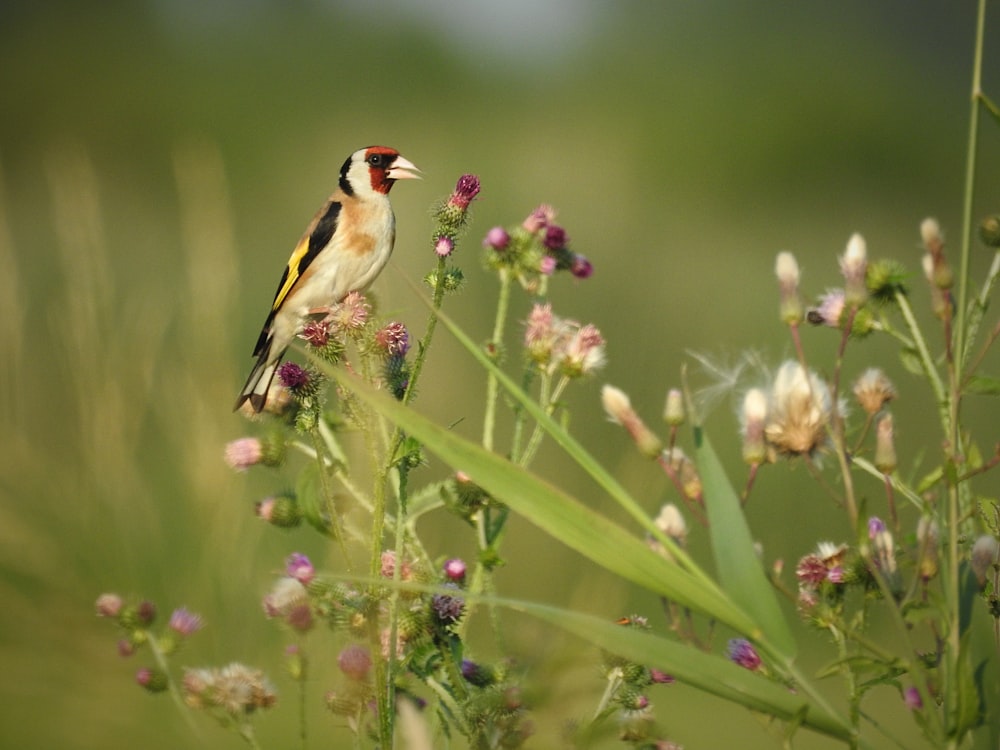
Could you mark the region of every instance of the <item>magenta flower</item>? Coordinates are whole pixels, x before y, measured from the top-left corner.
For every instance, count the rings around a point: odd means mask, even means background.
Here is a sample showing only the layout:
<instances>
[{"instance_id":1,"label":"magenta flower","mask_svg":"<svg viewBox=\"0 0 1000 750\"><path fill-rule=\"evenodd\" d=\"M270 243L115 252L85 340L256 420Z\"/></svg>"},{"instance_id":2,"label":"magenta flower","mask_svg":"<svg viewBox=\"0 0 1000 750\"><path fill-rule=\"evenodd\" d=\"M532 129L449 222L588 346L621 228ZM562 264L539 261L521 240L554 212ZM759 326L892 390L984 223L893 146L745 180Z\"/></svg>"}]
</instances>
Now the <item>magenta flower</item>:
<instances>
[{"instance_id":1,"label":"magenta flower","mask_svg":"<svg viewBox=\"0 0 1000 750\"><path fill-rule=\"evenodd\" d=\"M917 687L912 686L905 689L903 694L905 706L911 711L920 710L923 708L923 702Z\"/></svg>"},{"instance_id":2,"label":"magenta flower","mask_svg":"<svg viewBox=\"0 0 1000 750\"><path fill-rule=\"evenodd\" d=\"M310 381L310 375L306 370L297 364L292 362L284 362L278 369L277 373L279 381L286 387L293 390L301 388L307 385Z\"/></svg>"},{"instance_id":3,"label":"magenta flower","mask_svg":"<svg viewBox=\"0 0 1000 750\"><path fill-rule=\"evenodd\" d=\"M557 225L550 225L546 227L545 234L543 241L543 245L550 250L559 250L565 248L568 242L568 238L566 234L565 229Z\"/></svg>"},{"instance_id":4,"label":"magenta flower","mask_svg":"<svg viewBox=\"0 0 1000 750\"><path fill-rule=\"evenodd\" d=\"M471 202L478 194L481 188L479 177L467 173L458 179L455 190L449 198L449 204L462 210L466 210Z\"/></svg>"},{"instance_id":5,"label":"magenta flower","mask_svg":"<svg viewBox=\"0 0 1000 750\"><path fill-rule=\"evenodd\" d=\"M390 322L378 331L375 335L375 344L386 353L390 355L396 355L403 356L408 352L409 346L409 338L406 326L400 322Z\"/></svg>"},{"instance_id":6,"label":"magenta flower","mask_svg":"<svg viewBox=\"0 0 1000 750\"><path fill-rule=\"evenodd\" d=\"M728 647L729 657L731 661L749 670L755 671L761 667L761 658L750 642L745 639L739 638L734 638L729 641Z\"/></svg>"},{"instance_id":7,"label":"magenta flower","mask_svg":"<svg viewBox=\"0 0 1000 750\"><path fill-rule=\"evenodd\" d=\"M574 254L570 267L570 271L574 277L581 279L589 278L593 273L593 267L591 263L585 256L578 254Z\"/></svg>"},{"instance_id":8,"label":"magenta flower","mask_svg":"<svg viewBox=\"0 0 1000 750\"><path fill-rule=\"evenodd\" d=\"M448 257L453 252L455 245L454 241L451 237L445 236L439 236L435 242L435 253L440 257Z\"/></svg>"},{"instance_id":9,"label":"magenta flower","mask_svg":"<svg viewBox=\"0 0 1000 750\"><path fill-rule=\"evenodd\" d=\"M538 207L523 221L522 226L524 229L533 234L547 227L554 219L556 214L555 210L551 205L543 204Z\"/></svg>"},{"instance_id":10,"label":"magenta flower","mask_svg":"<svg viewBox=\"0 0 1000 750\"><path fill-rule=\"evenodd\" d=\"M315 569L308 557L301 553L291 553L286 560L286 572L288 576L297 580L304 585L308 585L312 581L315 576Z\"/></svg>"},{"instance_id":11,"label":"magenta flower","mask_svg":"<svg viewBox=\"0 0 1000 750\"><path fill-rule=\"evenodd\" d=\"M452 581L460 584L464 581L466 574L466 565L464 561L460 559L455 558L447 560L444 564L444 572L446 577Z\"/></svg>"}]
</instances>

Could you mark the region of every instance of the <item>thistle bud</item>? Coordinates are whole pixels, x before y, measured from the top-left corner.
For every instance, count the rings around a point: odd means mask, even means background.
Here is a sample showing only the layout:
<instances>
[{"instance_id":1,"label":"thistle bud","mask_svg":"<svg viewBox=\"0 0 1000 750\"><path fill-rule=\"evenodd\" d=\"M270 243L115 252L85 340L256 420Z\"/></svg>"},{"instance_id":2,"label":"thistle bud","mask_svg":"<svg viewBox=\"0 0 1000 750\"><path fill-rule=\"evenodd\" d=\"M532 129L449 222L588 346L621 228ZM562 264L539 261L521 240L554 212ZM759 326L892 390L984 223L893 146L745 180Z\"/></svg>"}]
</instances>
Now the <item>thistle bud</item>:
<instances>
[{"instance_id":1,"label":"thistle bud","mask_svg":"<svg viewBox=\"0 0 1000 750\"><path fill-rule=\"evenodd\" d=\"M302 513L295 497L291 495L279 495L266 498L256 504L255 511L257 516L271 524L280 528L292 528L298 526L302 519Z\"/></svg>"},{"instance_id":2,"label":"thistle bud","mask_svg":"<svg viewBox=\"0 0 1000 750\"><path fill-rule=\"evenodd\" d=\"M784 251L777 255L775 271L779 283L780 297L780 309L782 321L789 325L796 325L802 322L804 318L804 307L799 293L800 271L794 255L790 252Z\"/></svg>"},{"instance_id":3,"label":"thistle bud","mask_svg":"<svg viewBox=\"0 0 1000 750\"><path fill-rule=\"evenodd\" d=\"M643 455L656 459L664 448L661 439L647 427L632 407L628 396L622 391L610 385L605 385L602 389L602 403L605 411L611 420L625 428Z\"/></svg>"},{"instance_id":4,"label":"thistle bud","mask_svg":"<svg viewBox=\"0 0 1000 750\"><path fill-rule=\"evenodd\" d=\"M918 522L916 533L918 545L918 567L921 578L926 582L935 576L938 570L938 555L939 529L937 523L928 516L922 516Z\"/></svg>"},{"instance_id":5,"label":"thistle bud","mask_svg":"<svg viewBox=\"0 0 1000 750\"><path fill-rule=\"evenodd\" d=\"M670 427L676 427L684 424L686 416L684 404L683 395L679 389L674 388L669 390L666 399L664 414L664 420Z\"/></svg>"},{"instance_id":6,"label":"thistle bud","mask_svg":"<svg viewBox=\"0 0 1000 750\"><path fill-rule=\"evenodd\" d=\"M861 307L867 301L868 293L865 279L867 267L867 251L865 241L861 234L855 233L850 239L846 248L845 252L840 261L841 269L845 279L845 301L849 307Z\"/></svg>"},{"instance_id":7,"label":"thistle bud","mask_svg":"<svg viewBox=\"0 0 1000 750\"><path fill-rule=\"evenodd\" d=\"M763 390L754 388L748 391L744 398L741 415L742 427L742 452L743 460L750 466L764 463L769 458L765 436L765 427L767 416L767 398Z\"/></svg>"},{"instance_id":8,"label":"thistle bud","mask_svg":"<svg viewBox=\"0 0 1000 750\"><path fill-rule=\"evenodd\" d=\"M985 245L996 248L1000 248L1000 214L994 214L986 217L981 221L979 229L981 239Z\"/></svg>"},{"instance_id":9,"label":"thistle bud","mask_svg":"<svg viewBox=\"0 0 1000 750\"><path fill-rule=\"evenodd\" d=\"M874 464L878 470L887 475L895 471L897 464L897 458L894 443L894 436L893 419L891 414L886 414L879 420L876 431L876 447L874 459Z\"/></svg>"}]
</instances>

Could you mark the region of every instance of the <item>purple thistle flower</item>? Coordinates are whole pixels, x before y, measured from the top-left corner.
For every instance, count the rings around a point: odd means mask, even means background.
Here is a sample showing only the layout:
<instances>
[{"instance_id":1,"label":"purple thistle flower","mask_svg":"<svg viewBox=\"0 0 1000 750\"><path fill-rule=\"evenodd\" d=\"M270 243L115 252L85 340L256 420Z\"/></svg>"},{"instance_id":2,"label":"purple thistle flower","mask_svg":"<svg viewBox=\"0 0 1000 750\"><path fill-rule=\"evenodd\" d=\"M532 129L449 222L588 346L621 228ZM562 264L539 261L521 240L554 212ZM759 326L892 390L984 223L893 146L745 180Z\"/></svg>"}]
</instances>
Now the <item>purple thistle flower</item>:
<instances>
[{"instance_id":1,"label":"purple thistle flower","mask_svg":"<svg viewBox=\"0 0 1000 750\"><path fill-rule=\"evenodd\" d=\"M872 516L868 521L868 535L870 540L874 540L879 534L886 531L885 523L880 518Z\"/></svg>"},{"instance_id":2,"label":"purple thistle flower","mask_svg":"<svg viewBox=\"0 0 1000 750\"><path fill-rule=\"evenodd\" d=\"M464 612L464 601L461 597L448 594L437 594L432 597L431 606L432 610L439 622L445 625L450 625L456 623L462 616ZM458 588L453 584L446 584L446 588Z\"/></svg>"},{"instance_id":3,"label":"purple thistle flower","mask_svg":"<svg viewBox=\"0 0 1000 750\"><path fill-rule=\"evenodd\" d=\"M549 225L546 228L543 244L548 250L559 250L565 248L568 242L568 238L563 227L556 225Z\"/></svg>"},{"instance_id":4,"label":"purple thistle flower","mask_svg":"<svg viewBox=\"0 0 1000 750\"><path fill-rule=\"evenodd\" d=\"M905 706L911 711L920 710L923 708L923 702L917 687L912 686L905 689L903 694Z\"/></svg>"},{"instance_id":5,"label":"purple thistle flower","mask_svg":"<svg viewBox=\"0 0 1000 750\"><path fill-rule=\"evenodd\" d=\"M650 679L655 684L670 684L676 680L673 676L655 668L650 668Z\"/></svg>"},{"instance_id":6,"label":"purple thistle flower","mask_svg":"<svg viewBox=\"0 0 1000 750\"><path fill-rule=\"evenodd\" d=\"M358 681L364 680L368 675L372 665L372 661L368 649L355 643L344 648L338 656L337 663L342 672L349 678Z\"/></svg>"},{"instance_id":7,"label":"purple thistle flower","mask_svg":"<svg viewBox=\"0 0 1000 750\"><path fill-rule=\"evenodd\" d=\"M292 362L285 362L279 368L277 374L280 382L286 387L293 390L306 386L310 380L310 375L306 370L297 364Z\"/></svg>"},{"instance_id":8,"label":"purple thistle flower","mask_svg":"<svg viewBox=\"0 0 1000 750\"><path fill-rule=\"evenodd\" d=\"M761 658L750 642L745 639L739 638L734 638L729 641L728 646L728 654L731 661L751 671L756 671L761 665Z\"/></svg>"},{"instance_id":9,"label":"purple thistle flower","mask_svg":"<svg viewBox=\"0 0 1000 750\"><path fill-rule=\"evenodd\" d=\"M584 256L579 254L574 254L570 267L571 274L575 277L581 279L589 278L593 273L593 266L589 260Z\"/></svg>"}]
</instances>

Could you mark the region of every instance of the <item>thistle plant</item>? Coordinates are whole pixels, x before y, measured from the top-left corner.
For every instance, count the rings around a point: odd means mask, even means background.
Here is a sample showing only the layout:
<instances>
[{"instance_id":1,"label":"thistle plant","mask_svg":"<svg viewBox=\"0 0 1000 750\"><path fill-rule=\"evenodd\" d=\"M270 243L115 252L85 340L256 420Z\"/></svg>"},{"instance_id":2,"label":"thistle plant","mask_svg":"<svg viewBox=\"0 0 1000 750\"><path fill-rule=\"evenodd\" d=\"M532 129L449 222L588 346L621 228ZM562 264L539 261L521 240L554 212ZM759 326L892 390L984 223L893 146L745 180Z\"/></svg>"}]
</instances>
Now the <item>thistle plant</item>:
<instances>
[{"instance_id":1,"label":"thistle plant","mask_svg":"<svg viewBox=\"0 0 1000 750\"><path fill-rule=\"evenodd\" d=\"M301 747L324 730L307 726L305 706L321 700L359 746L392 748L404 722L431 743L488 748L521 747L532 733L530 692L504 637L506 612L513 610L580 637L594 647L594 709L569 721L571 740L583 745L612 732L625 747L677 748L654 705L677 683L696 688L769 718L787 747L799 732L813 732L852 747L905 746L890 721L870 707L873 689L891 687L901 716L909 716L933 747L996 746L1000 705L995 679L1000 651L1000 504L983 481L1000 462L1000 450L969 427L967 397L1000 393L987 365L1000 325L989 327L989 306L1000 271L1000 213L982 219L977 238L971 210L980 114L1000 122L1000 111L980 90L983 20L980 14L964 222L955 253L936 219L913 220L923 257L873 258L863 233L850 233L836 264L808 291L794 253L776 255L778 325L788 328L790 357L750 373L740 387L737 431L742 466L725 467L706 434L703 392L683 365L657 419L614 383L601 387L600 404L620 439L661 472L668 503L633 496L588 448L599 440L569 432L569 391L605 365L607 342L595 323L565 316L548 297L549 286L595 273L547 203L483 234L481 262L498 286L492 329L475 338L448 317L444 300L466 282L458 263L480 182L464 174L451 194L433 207L424 324L382 316L373 297L353 293L299 331L299 359L280 366L265 416L223 452L234 471L277 471L285 486L253 504L257 516L280 530L308 525L336 550L336 564L320 570L301 552L291 552L262 602L263 615L286 635L285 668L297 696ZM257 748L251 718L276 704L277 693L261 671L237 664L177 672L170 658L203 624L200 617L178 608L165 629L154 631L155 607L106 594L97 599L97 613L117 623L123 656L148 648L154 659L135 678L146 691L171 693L179 708L205 710ZM509 518L515 513L608 572L654 595L658 612L591 615L506 596L493 577L504 561ZM816 488L803 502L833 504L843 519L824 539L799 539L794 567L757 544L746 511L760 501L760 480L803 466ZM440 326L482 367L485 399L481 439L472 441L420 413L421 374ZM567 456L629 520L627 524L593 509L532 468L546 439ZM461 519L476 547L475 559L460 559L452 549L429 549L416 523L447 512ZM831 659L816 674L806 674L790 621L795 616L830 643ZM897 419L916 409L934 414L940 431L919 447L897 442ZM921 379L922 398L858 343L865 339L889 341L908 372ZM337 682L316 691L309 668L332 640L337 657ZM994 255L985 277L974 286L970 257L983 250ZM498 658L472 636L471 621L484 617ZM696 536L711 549L713 573L691 553ZM446 477L427 477L429 453L448 465ZM914 311L918 295L926 301L927 321Z\"/></svg>"}]
</instances>

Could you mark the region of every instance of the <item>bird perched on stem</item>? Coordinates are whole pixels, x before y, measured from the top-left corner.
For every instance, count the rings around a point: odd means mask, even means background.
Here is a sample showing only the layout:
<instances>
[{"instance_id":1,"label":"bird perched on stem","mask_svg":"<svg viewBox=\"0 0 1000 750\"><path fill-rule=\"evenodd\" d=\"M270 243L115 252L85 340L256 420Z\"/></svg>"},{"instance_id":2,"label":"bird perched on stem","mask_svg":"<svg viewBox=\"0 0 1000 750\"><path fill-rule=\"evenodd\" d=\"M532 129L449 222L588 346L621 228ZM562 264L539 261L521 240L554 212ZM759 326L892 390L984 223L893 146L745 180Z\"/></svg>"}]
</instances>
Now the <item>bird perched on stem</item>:
<instances>
[{"instance_id":1,"label":"bird perched on stem","mask_svg":"<svg viewBox=\"0 0 1000 750\"><path fill-rule=\"evenodd\" d=\"M257 360L236 402L234 410L239 410L247 401L258 414L264 408L271 382L283 355L304 319L310 314L324 311L353 291L362 291L371 284L386 264L392 252L395 236L395 219L388 196L395 180L419 177L417 168L394 149L381 146L372 146L354 152L341 166L338 187L315 216L294 248L280 281L270 310L253 353Z\"/></svg>"}]
</instances>

